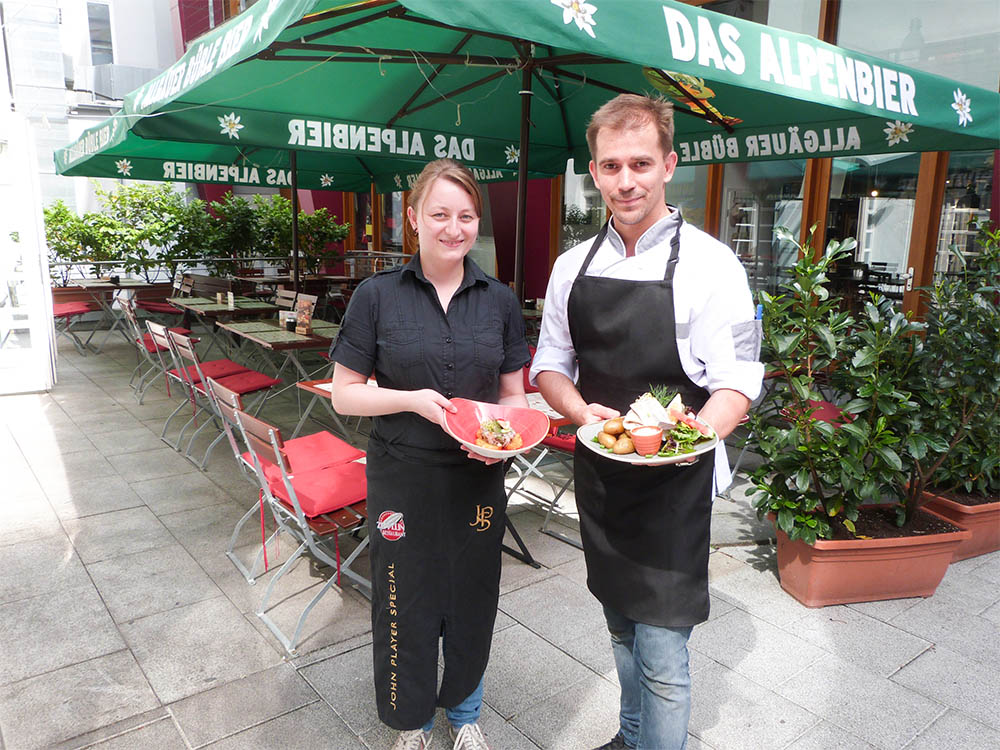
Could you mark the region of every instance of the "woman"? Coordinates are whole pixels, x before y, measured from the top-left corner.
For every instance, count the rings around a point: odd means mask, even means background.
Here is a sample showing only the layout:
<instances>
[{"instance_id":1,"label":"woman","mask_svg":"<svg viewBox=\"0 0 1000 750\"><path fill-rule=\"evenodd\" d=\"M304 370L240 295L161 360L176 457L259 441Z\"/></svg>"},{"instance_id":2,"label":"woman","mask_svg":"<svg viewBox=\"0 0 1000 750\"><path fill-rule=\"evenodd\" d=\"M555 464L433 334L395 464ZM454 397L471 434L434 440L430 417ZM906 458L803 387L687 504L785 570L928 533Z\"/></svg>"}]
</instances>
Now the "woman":
<instances>
[{"instance_id":1,"label":"woman","mask_svg":"<svg viewBox=\"0 0 1000 750\"><path fill-rule=\"evenodd\" d=\"M367 457L369 533L371 541L372 610L376 697L380 720L401 732L393 750L424 750L430 742L436 704L445 707L457 750L479 750L488 748L477 723L482 701L482 677L487 663L499 593L500 555L506 505L502 463L468 451L442 430L446 411L456 411L449 401L453 396L526 407L521 369L529 360L520 305L509 288L481 271L466 255L476 239L483 205L479 187L469 170L451 159L428 163L412 189L405 230L417 233L419 251L407 265L376 274L355 291L331 355L336 364L331 398L338 413L375 417ZM443 637L444 676L437 690L438 637ZM379 388L365 384L373 372Z\"/></svg>"}]
</instances>

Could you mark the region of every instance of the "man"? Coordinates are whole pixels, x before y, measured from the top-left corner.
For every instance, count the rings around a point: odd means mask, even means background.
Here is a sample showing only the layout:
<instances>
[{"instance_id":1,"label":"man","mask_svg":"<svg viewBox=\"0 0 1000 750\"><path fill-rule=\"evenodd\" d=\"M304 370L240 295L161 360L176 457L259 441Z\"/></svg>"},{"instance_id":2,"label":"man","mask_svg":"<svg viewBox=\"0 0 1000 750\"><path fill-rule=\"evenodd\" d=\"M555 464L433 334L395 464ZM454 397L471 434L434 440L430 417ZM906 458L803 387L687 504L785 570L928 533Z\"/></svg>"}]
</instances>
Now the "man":
<instances>
[{"instance_id":1,"label":"man","mask_svg":"<svg viewBox=\"0 0 1000 750\"><path fill-rule=\"evenodd\" d=\"M548 287L538 348L530 373L546 400L558 411L581 425L617 416L652 385L668 386L724 439L739 422L760 390L764 367L758 362L760 331L743 267L728 247L688 224L665 201L665 188L676 168L671 104L663 100L622 94L598 109L586 132L591 153L590 172L613 217L597 237L569 250L556 261ZM687 646L692 626L708 618L709 602L707 577L711 505L716 487L728 482L728 467L722 444L713 458L677 465L651 467L615 462L582 447L575 451L575 487L590 589L604 607L621 687L620 730L602 749L677 750L685 746L691 704Z\"/></svg>"}]
</instances>

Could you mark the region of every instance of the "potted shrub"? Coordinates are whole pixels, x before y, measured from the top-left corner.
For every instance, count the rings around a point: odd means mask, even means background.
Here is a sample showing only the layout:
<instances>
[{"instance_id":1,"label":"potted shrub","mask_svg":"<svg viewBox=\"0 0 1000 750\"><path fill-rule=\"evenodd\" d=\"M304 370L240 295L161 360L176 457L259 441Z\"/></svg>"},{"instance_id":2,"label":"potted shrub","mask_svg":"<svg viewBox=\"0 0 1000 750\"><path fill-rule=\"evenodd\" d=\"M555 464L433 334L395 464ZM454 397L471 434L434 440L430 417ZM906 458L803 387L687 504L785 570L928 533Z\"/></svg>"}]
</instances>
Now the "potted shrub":
<instances>
[{"instance_id":1,"label":"potted shrub","mask_svg":"<svg viewBox=\"0 0 1000 750\"><path fill-rule=\"evenodd\" d=\"M928 375L926 411L931 415L925 421L925 428L951 447L924 482L925 497L931 509L971 532L971 537L954 551L956 560L1000 549L1000 419L1000 248L1000 232L995 229L980 232L979 253L967 258L956 250L964 269L958 276L944 279L928 290L927 347L935 353Z\"/></svg>"},{"instance_id":2,"label":"potted shrub","mask_svg":"<svg viewBox=\"0 0 1000 750\"><path fill-rule=\"evenodd\" d=\"M923 327L896 310L884 298L872 297L854 320L826 290L831 267L852 252L855 241L831 242L823 255L816 260L808 243L779 295L762 294L764 346L773 385L752 417L754 443L765 462L753 475L755 503L759 516L771 515L777 528L779 578L784 589L808 606L913 596L929 596L941 580L957 544L969 534L909 502L913 464L906 451L920 433L920 406L906 385L914 382L927 357L919 332ZM844 394L831 406L821 387ZM793 235L778 228L778 237L796 245ZM940 447L928 440L927 449Z\"/></svg>"},{"instance_id":3,"label":"potted shrub","mask_svg":"<svg viewBox=\"0 0 1000 750\"><path fill-rule=\"evenodd\" d=\"M299 233L300 245L308 272L317 273L323 266L331 266L342 258L339 245L349 235L350 223L339 224L334 216L323 206L310 213L299 213Z\"/></svg>"}]
</instances>

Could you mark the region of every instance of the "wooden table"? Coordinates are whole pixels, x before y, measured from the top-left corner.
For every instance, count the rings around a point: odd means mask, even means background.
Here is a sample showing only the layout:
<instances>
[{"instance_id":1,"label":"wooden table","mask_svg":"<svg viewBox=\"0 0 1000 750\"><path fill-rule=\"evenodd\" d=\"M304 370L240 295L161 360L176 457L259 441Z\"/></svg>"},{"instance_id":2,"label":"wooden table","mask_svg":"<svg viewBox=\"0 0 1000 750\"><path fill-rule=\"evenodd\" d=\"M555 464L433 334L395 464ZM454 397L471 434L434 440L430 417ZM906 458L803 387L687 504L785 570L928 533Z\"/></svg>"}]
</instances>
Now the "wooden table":
<instances>
[{"instance_id":1,"label":"wooden table","mask_svg":"<svg viewBox=\"0 0 1000 750\"><path fill-rule=\"evenodd\" d=\"M274 313L279 309L276 305L240 296L234 298L234 308L230 309L227 302L219 303L214 299L203 297L170 297L165 301L184 312L182 327L192 329L192 320L195 316L203 325L210 338L210 345L205 354L214 346L218 344L220 349L224 351L215 334L215 328L220 324L220 320L257 317Z\"/></svg>"},{"instance_id":2,"label":"wooden table","mask_svg":"<svg viewBox=\"0 0 1000 750\"><path fill-rule=\"evenodd\" d=\"M121 291L129 291L154 288L157 284L135 279L120 279L116 282L106 279L77 279L72 284L85 290L88 294L99 306L111 323L110 327L101 342L96 348L90 343L98 329L93 330L83 344L96 353L100 353L109 338L114 331L118 331L130 345L135 345L125 326L125 318L121 312L116 312L113 307L117 293Z\"/></svg>"}]
</instances>

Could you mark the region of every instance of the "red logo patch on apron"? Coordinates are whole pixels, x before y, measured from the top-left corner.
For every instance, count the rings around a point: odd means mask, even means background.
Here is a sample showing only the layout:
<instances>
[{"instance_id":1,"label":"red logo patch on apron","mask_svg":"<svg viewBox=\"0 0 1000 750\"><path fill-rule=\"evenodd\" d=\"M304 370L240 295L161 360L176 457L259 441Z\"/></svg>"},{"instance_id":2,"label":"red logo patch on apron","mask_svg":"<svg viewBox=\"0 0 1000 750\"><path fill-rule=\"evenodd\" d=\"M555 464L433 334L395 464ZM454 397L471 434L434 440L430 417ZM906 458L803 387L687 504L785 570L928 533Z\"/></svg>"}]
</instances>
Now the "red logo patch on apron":
<instances>
[{"instance_id":1,"label":"red logo patch on apron","mask_svg":"<svg viewBox=\"0 0 1000 750\"><path fill-rule=\"evenodd\" d=\"M394 511L385 511L380 514L376 524L376 527L387 541L395 541L405 536L405 528L402 513Z\"/></svg>"}]
</instances>

